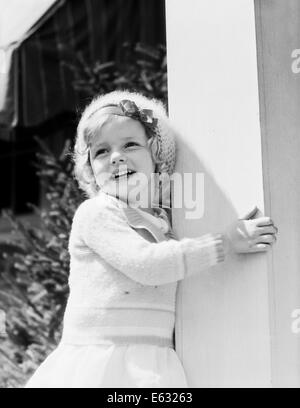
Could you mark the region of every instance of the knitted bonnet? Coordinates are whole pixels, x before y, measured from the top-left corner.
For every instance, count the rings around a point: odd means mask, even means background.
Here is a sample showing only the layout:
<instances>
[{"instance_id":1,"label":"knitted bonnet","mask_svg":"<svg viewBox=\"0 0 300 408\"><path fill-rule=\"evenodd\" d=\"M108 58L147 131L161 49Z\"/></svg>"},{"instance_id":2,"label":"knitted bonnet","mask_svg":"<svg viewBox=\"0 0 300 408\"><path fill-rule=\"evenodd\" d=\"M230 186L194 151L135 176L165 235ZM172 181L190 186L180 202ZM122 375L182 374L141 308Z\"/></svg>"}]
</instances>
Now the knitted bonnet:
<instances>
[{"instance_id":1,"label":"knitted bonnet","mask_svg":"<svg viewBox=\"0 0 300 408\"><path fill-rule=\"evenodd\" d=\"M113 115L126 116L139 121L144 127L149 138L154 136L153 144L156 151L156 157L158 158L157 169L160 172L165 172L171 175L174 171L176 155L176 149L174 132L171 126L165 109L163 103L158 100L148 98L139 93L127 91L114 91L109 93L96 97L89 106L85 109L78 126L78 133L83 132L87 122L91 117L97 114L97 120L100 114L106 115L111 114Z\"/></svg>"}]
</instances>

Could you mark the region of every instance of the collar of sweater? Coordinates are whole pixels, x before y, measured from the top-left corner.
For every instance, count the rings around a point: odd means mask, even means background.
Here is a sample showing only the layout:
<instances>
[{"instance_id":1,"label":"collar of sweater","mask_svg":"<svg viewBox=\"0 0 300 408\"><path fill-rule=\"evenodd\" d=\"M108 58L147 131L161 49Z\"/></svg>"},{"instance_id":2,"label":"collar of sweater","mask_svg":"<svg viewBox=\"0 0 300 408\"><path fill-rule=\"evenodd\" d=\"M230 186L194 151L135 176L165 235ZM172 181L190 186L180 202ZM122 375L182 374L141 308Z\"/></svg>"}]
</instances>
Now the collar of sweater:
<instances>
[{"instance_id":1,"label":"collar of sweater","mask_svg":"<svg viewBox=\"0 0 300 408\"><path fill-rule=\"evenodd\" d=\"M168 232L164 233L162 227L161 229L161 224L157 224L155 221L155 216L149 214L139 208L133 207L118 199L105 193L100 192L99 195L105 199L113 201L123 213L125 216L129 225L134 228L144 228L149 231L154 238L158 242L166 240L166 236L173 239L177 239L177 238L172 229L168 218L163 209L159 208L154 209L156 214L163 220L167 223Z\"/></svg>"}]
</instances>

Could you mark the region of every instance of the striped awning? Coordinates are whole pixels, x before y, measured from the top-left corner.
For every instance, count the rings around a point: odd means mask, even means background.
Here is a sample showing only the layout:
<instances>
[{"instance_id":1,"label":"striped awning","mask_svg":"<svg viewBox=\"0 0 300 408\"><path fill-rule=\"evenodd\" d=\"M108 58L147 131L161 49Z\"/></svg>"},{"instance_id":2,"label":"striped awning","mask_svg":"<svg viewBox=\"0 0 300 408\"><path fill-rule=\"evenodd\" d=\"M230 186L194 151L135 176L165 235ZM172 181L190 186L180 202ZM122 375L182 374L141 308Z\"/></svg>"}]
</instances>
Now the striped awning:
<instances>
[{"instance_id":1,"label":"striped awning","mask_svg":"<svg viewBox=\"0 0 300 408\"><path fill-rule=\"evenodd\" d=\"M125 41L133 43L141 41L151 45L161 43L164 36L164 0L99 0L0 0L0 139L5 139L7 134L4 129L20 126L25 127L37 126L63 112L75 112L80 104L80 97L72 85L74 73L66 65L74 60L74 56L80 51L88 62L98 61L105 62L115 58L121 46Z\"/></svg>"},{"instance_id":2,"label":"striped awning","mask_svg":"<svg viewBox=\"0 0 300 408\"><path fill-rule=\"evenodd\" d=\"M0 7L1 11L0 18L0 126L14 126L18 124L18 70L19 66L17 56L19 47L38 30L41 25L61 6L64 4L64 0L11 0L8 2L5 0L0 0Z\"/></svg>"}]
</instances>

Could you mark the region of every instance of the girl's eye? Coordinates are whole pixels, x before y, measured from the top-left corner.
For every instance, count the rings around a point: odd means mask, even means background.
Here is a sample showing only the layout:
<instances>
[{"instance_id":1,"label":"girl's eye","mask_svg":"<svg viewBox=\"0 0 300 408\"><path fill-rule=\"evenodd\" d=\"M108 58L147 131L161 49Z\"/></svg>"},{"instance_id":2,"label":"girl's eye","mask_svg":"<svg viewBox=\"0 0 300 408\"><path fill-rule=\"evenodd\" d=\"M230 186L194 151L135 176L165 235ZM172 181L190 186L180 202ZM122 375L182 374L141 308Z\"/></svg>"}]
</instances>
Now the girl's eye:
<instances>
[{"instance_id":1,"label":"girl's eye","mask_svg":"<svg viewBox=\"0 0 300 408\"><path fill-rule=\"evenodd\" d=\"M107 152L109 150L105 149L100 149L96 152L95 156L101 155Z\"/></svg>"},{"instance_id":2,"label":"girl's eye","mask_svg":"<svg viewBox=\"0 0 300 408\"><path fill-rule=\"evenodd\" d=\"M138 146L139 146L138 143L134 142L129 142L125 144L125 147Z\"/></svg>"},{"instance_id":3,"label":"girl's eye","mask_svg":"<svg viewBox=\"0 0 300 408\"><path fill-rule=\"evenodd\" d=\"M104 154L108 153L109 149L107 148L102 148L98 150L97 150L95 154L95 157L100 155L104 155ZM138 146L140 145L136 142L129 142L124 145L125 148L130 147L128 148Z\"/></svg>"}]
</instances>

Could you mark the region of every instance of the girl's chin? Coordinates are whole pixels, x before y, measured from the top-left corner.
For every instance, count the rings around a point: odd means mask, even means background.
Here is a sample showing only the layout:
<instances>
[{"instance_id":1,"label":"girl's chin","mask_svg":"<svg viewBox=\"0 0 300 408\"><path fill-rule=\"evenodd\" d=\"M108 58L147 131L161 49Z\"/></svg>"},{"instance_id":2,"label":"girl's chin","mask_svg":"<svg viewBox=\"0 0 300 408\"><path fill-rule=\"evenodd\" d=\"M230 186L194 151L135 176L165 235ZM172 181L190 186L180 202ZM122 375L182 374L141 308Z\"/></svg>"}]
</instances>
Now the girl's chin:
<instances>
[{"instance_id":1,"label":"girl's chin","mask_svg":"<svg viewBox=\"0 0 300 408\"><path fill-rule=\"evenodd\" d=\"M132 204L145 206L146 204L146 208L151 200L151 194L149 194L147 186L139 186L139 188L136 186L131 186L126 183L108 183L100 189L107 194L117 198L127 203Z\"/></svg>"}]
</instances>

